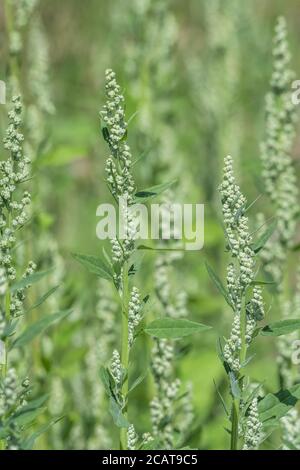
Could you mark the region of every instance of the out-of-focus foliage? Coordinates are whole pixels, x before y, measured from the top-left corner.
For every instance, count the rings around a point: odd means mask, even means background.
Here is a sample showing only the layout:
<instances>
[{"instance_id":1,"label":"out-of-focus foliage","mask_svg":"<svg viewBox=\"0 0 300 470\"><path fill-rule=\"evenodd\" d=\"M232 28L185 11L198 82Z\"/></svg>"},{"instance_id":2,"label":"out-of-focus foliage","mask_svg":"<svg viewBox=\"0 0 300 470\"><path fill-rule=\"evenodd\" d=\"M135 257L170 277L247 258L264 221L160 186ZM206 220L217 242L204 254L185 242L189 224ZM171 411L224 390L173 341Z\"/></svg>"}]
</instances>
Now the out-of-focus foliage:
<instances>
[{"instance_id":1,"label":"out-of-focus foliage","mask_svg":"<svg viewBox=\"0 0 300 470\"><path fill-rule=\"evenodd\" d=\"M223 159L227 153L233 156L239 182L249 202L262 195L251 209L250 228L257 230L256 213L273 214L263 188L260 145L265 135L265 96L268 91L272 68L272 39L277 16L282 15L286 18L293 68L300 79L300 64L297 46L299 41L299 0L226 0L113 0L109 2L104 0L40 0L22 34L22 51L19 60L19 83L24 96L27 148L33 160L32 198L33 202L32 224L27 231L29 256L33 258L41 269L53 268L48 277L33 286L30 299L33 303L54 286L60 286L39 309L43 314L71 308L72 313L34 342L27 352L36 393L50 393L44 414L38 417L37 428L63 417L37 439L35 448L52 449L93 449L118 447L118 437L110 415L99 373L101 364L107 365L119 340L121 323L116 295L106 282L98 280L73 260L71 252L100 253L102 244L96 237L96 208L102 202L108 202L110 197L104 182L107 152L101 134L99 111L104 102L104 78L107 67L115 70L126 98L126 112L129 123L129 141L134 160L141 159L134 169L136 180L141 188L176 179L177 183L167 195L169 201L205 203L205 246L200 252L187 252L173 262L145 251L140 282L143 291L156 292L150 303L150 318L164 314L164 305L159 296L160 283L165 282L156 272L167 265L172 302L176 304L175 294L182 290L186 300L184 307L191 320L214 326L214 332L176 343L172 355L172 377L180 379L182 392L188 391L190 427L180 444L203 449L228 449L229 437L225 430L224 412L216 388L228 399L225 373L216 353L216 338L230 335L231 312L216 291L205 269L206 259L224 279L225 267L225 246L218 191ZM153 346L153 341L144 335L136 343L135 378L147 371L144 378L131 394L129 415L139 435L152 431L150 403L159 392L144 351L150 356ZM265 393L279 389L281 380L276 363L276 338L258 339L255 348L256 358L249 366L251 381L263 383ZM4 11L5 1L0 2L0 79L8 80L11 61ZM277 321L282 314L277 304L275 289L270 285L265 296L267 320ZM296 256L290 256L286 264L289 301L293 306ZM299 139L296 134L291 154L296 172L299 179ZM0 104L0 128L2 136L7 123L5 107ZM268 448L279 447L279 432L263 444ZM28 321L38 321L37 309L28 312ZM299 247L299 223L294 242Z\"/></svg>"}]
</instances>

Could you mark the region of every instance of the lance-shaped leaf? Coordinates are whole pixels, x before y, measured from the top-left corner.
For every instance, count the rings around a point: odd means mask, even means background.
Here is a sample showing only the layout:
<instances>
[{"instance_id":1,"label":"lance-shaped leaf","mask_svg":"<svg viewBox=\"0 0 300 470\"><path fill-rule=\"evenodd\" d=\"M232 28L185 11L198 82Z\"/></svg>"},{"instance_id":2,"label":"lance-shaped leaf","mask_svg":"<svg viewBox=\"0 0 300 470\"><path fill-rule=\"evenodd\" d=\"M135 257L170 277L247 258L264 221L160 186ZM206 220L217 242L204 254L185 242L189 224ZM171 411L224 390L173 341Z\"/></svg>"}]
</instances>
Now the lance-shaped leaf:
<instances>
[{"instance_id":1,"label":"lance-shaped leaf","mask_svg":"<svg viewBox=\"0 0 300 470\"><path fill-rule=\"evenodd\" d=\"M32 434L24 440L22 441L20 446L22 450L31 450L33 447L35 443L36 439L46 432L48 431L48 429L62 419L62 417L58 418L56 418L41 426Z\"/></svg>"},{"instance_id":2,"label":"lance-shaped leaf","mask_svg":"<svg viewBox=\"0 0 300 470\"><path fill-rule=\"evenodd\" d=\"M185 251L185 249L174 246L174 248L166 247L159 246L153 247L141 244L142 245L137 246L137 250L152 251L172 252L178 252Z\"/></svg>"},{"instance_id":3,"label":"lance-shaped leaf","mask_svg":"<svg viewBox=\"0 0 300 470\"><path fill-rule=\"evenodd\" d=\"M267 285L272 285L277 284L273 281L258 280L255 280L251 281L250 285L253 286L257 286L262 285L260 286Z\"/></svg>"},{"instance_id":4,"label":"lance-shaped leaf","mask_svg":"<svg viewBox=\"0 0 300 470\"><path fill-rule=\"evenodd\" d=\"M230 386L232 394L234 398L240 398L241 396L241 391L239 385L238 380L235 375L234 372L230 371L228 375L229 375L230 382Z\"/></svg>"},{"instance_id":5,"label":"lance-shaped leaf","mask_svg":"<svg viewBox=\"0 0 300 470\"><path fill-rule=\"evenodd\" d=\"M280 336L284 335L289 334L295 331L300 330L300 319L288 319L276 322L267 325L261 330L261 334L267 336Z\"/></svg>"},{"instance_id":6,"label":"lance-shaped leaf","mask_svg":"<svg viewBox=\"0 0 300 470\"><path fill-rule=\"evenodd\" d=\"M30 342L49 327L55 323L61 320L71 313L71 310L65 310L53 314L44 316L44 317L31 325L27 328L25 330L20 336L16 338L11 347L11 349L17 347L22 347Z\"/></svg>"},{"instance_id":7,"label":"lance-shaped leaf","mask_svg":"<svg viewBox=\"0 0 300 470\"><path fill-rule=\"evenodd\" d=\"M255 253L259 253L264 246L265 246L267 242L270 238L274 232L277 226L277 221L273 221L267 229L263 233L253 245L252 248Z\"/></svg>"},{"instance_id":8,"label":"lance-shaped leaf","mask_svg":"<svg viewBox=\"0 0 300 470\"><path fill-rule=\"evenodd\" d=\"M15 283L11 286L11 291L14 292L21 289L28 287L33 284L37 282L49 274L52 270L52 269L46 271L36 272L21 279Z\"/></svg>"},{"instance_id":9,"label":"lance-shaped leaf","mask_svg":"<svg viewBox=\"0 0 300 470\"><path fill-rule=\"evenodd\" d=\"M174 339L183 337L199 332L203 332L212 328L202 324L187 320L183 319L162 318L155 320L145 327L144 330L147 334L158 338L167 339Z\"/></svg>"},{"instance_id":10,"label":"lance-shaped leaf","mask_svg":"<svg viewBox=\"0 0 300 470\"><path fill-rule=\"evenodd\" d=\"M205 262L205 265L209 275L212 280L219 291L223 296L230 307L232 308L232 304L229 298L229 296L228 292L224 286L222 282L218 276L207 262Z\"/></svg>"},{"instance_id":11,"label":"lance-shaped leaf","mask_svg":"<svg viewBox=\"0 0 300 470\"><path fill-rule=\"evenodd\" d=\"M34 421L46 408L43 406L47 400L49 395L45 394L30 402L26 405L22 407L10 418L10 422L16 425L20 426L24 426Z\"/></svg>"},{"instance_id":12,"label":"lance-shaped leaf","mask_svg":"<svg viewBox=\"0 0 300 470\"><path fill-rule=\"evenodd\" d=\"M109 402L109 411L111 415L116 426L120 428L128 428L129 424L125 417L123 415L122 410L120 406L115 399L111 396Z\"/></svg>"},{"instance_id":13,"label":"lance-shaped leaf","mask_svg":"<svg viewBox=\"0 0 300 470\"><path fill-rule=\"evenodd\" d=\"M287 414L289 410L293 408L297 403L300 399L300 383L288 389L282 390L275 394L269 393L264 398L259 401L258 406L259 416L261 421L265 427L272 426L276 426L281 418Z\"/></svg>"},{"instance_id":14,"label":"lance-shaped leaf","mask_svg":"<svg viewBox=\"0 0 300 470\"><path fill-rule=\"evenodd\" d=\"M113 272L111 268L108 263L99 257L97 257L90 255L86 255L77 253L73 253L73 257L83 265L90 272L97 275L99 277L111 281L113 280Z\"/></svg>"},{"instance_id":15,"label":"lance-shaped leaf","mask_svg":"<svg viewBox=\"0 0 300 470\"><path fill-rule=\"evenodd\" d=\"M105 389L106 394L110 397L116 398L115 397L114 393L115 385L114 380L108 368L101 366L100 368L99 375Z\"/></svg>"},{"instance_id":16,"label":"lance-shaped leaf","mask_svg":"<svg viewBox=\"0 0 300 470\"><path fill-rule=\"evenodd\" d=\"M141 384L146 377L148 373L148 369L146 369L146 371L134 380L132 384L129 387L128 394L132 392L136 387Z\"/></svg>"},{"instance_id":17,"label":"lance-shaped leaf","mask_svg":"<svg viewBox=\"0 0 300 470\"><path fill-rule=\"evenodd\" d=\"M32 311L33 310L43 304L59 287L59 285L58 285L56 286L55 286L50 289L35 302L27 311L28 312Z\"/></svg>"},{"instance_id":18,"label":"lance-shaped leaf","mask_svg":"<svg viewBox=\"0 0 300 470\"><path fill-rule=\"evenodd\" d=\"M135 203L142 202L146 202L146 201L156 197L168 189L174 184L176 183L176 180L173 180L173 181L157 185L140 191L135 194L135 198L134 201Z\"/></svg>"}]
</instances>

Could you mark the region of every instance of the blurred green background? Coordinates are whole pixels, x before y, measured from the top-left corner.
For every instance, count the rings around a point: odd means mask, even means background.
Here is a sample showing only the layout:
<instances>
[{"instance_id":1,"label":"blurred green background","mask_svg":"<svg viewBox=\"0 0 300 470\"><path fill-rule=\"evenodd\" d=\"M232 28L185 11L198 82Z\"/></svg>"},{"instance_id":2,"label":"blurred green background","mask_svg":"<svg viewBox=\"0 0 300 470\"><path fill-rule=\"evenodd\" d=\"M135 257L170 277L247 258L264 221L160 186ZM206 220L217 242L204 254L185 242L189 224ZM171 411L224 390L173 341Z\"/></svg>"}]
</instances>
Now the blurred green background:
<instances>
[{"instance_id":1,"label":"blurred green background","mask_svg":"<svg viewBox=\"0 0 300 470\"><path fill-rule=\"evenodd\" d=\"M128 117L137 112L129 126L129 140L134 158L144 155L135 170L140 189L177 177L176 198L184 202L205 203L205 245L203 251L187 253L175 265L173 283L187 292L189 318L215 326L213 331L178 346L177 374L184 384L192 383L196 430L190 437L189 445L204 449L228 449L225 417L212 381L226 394L225 376L216 352L216 340L229 332L231 316L207 275L204 264L207 258L220 274L225 266L224 242L217 189L220 182L223 157L227 154L233 155L241 186L250 202L260 194L260 146L264 133L264 97L268 90L272 66L272 37L277 15L285 15L288 26L293 68L300 75L299 40L299 2L295 0L225 0L126 0L87 0L41 0L34 14L40 17L49 49L48 84L55 111L46 115L45 140L41 143L35 163L35 177L39 182L36 188L39 205L34 218L43 246L40 252L56 253L62 287L60 305L74 308L73 315L40 342L37 364L32 364L32 374L38 378L38 386L51 392L49 415L65 415L63 419L38 441L37 448L100 448L101 444L93 406L105 411L104 395L99 390L99 379L93 353L103 340L103 327L96 313L98 301L102 294L96 279L72 260L71 252L98 253L102 244L96 237L96 209L99 203L110 201L104 180L104 167L107 151L101 137L99 111L104 102L104 75L107 68L115 69L126 99ZM255 359L249 368L252 380L264 382L266 391L278 389L274 340L258 342ZM139 433L149 431L149 401L154 390L150 373L132 396L129 413ZM153 289L155 254L145 254L142 284L145 293ZM6 75L7 64L4 19L1 8L1 77ZM108 445L117 446L117 435L110 417L100 412L109 435ZM139 363L134 366L138 372L145 367L143 352L148 346L143 336L137 346ZM24 68L29 67L30 48L24 37ZM254 227L256 213L264 208L263 197L254 208L250 217ZM299 137L293 151L299 169ZM272 305L272 291L266 297L267 306ZM5 112L1 109L1 126L5 123ZM114 328L118 333L118 320L116 316ZM276 437L267 446L276 445ZM276 316L276 309L268 314ZM155 315L155 302L151 315Z\"/></svg>"}]
</instances>

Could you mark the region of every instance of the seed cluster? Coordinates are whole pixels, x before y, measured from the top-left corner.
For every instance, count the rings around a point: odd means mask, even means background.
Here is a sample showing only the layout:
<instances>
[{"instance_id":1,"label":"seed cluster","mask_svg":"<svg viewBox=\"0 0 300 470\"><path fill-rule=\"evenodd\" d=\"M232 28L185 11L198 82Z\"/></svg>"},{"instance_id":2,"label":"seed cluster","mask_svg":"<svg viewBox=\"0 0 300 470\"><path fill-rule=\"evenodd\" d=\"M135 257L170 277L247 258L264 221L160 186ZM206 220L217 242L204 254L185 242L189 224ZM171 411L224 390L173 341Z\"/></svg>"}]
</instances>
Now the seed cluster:
<instances>
[{"instance_id":1,"label":"seed cluster","mask_svg":"<svg viewBox=\"0 0 300 470\"><path fill-rule=\"evenodd\" d=\"M112 375L115 381L117 386L120 387L122 383L122 368L120 356L119 352L116 350L114 350L112 355L111 366L110 368L111 370Z\"/></svg>"},{"instance_id":2,"label":"seed cluster","mask_svg":"<svg viewBox=\"0 0 300 470\"><path fill-rule=\"evenodd\" d=\"M294 449L300 450L300 425L299 412L295 409L291 409L281 420L282 435L283 441L283 450L289 450Z\"/></svg>"},{"instance_id":3,"label":"seed cluster","mask_svg":"<svg viewBox=\"0 0 300 470\"><path fill-rule=\"evenodd\" d=\"M108 143L111 151L111 155L106 161L107 182L114 197L122 197L130 203L132 202L135 188L134 181L131 172L131 165L132 159L130 149L126 142L127 128L128 124L125 120L124 97L121 93L120 87L117 83L115 74L110 68L106 72L106 90L107 102L100 113L101 118L106 127L103 127L103 134L105 139Z\"/></svg>"},{"instance_id":4,"label":"seed cluster","mask_svg":"<svg viewBox=\"0 0 300 470\"><path fill-rule=\"evenodd\" d=\"M176 352L174 345L171 341L161 340L157 339L152 350L152 370L156 387L156 394L151 403L152 432L155 437L162 441L166 447L171 448L174 446L174 435L177 430L184 434L193 421L194 416L192 402L186 403L191 394L186 394L186 400L181 400L180 404L176 401L179 388L181 384L174 373ZM172 276L175 266L175 262L179 260L182 255L178 252L161 253L157 258L154 272L155 290L158 299L161 315L173 318L183 318L188 315L187 306L187 295L185 291L181 290L174 292L174 285L172 282ZM172 211L170 211L170 193L165 198L163 209L172 221ZM166 239L163 243L167 246L171 241ZM164 420L164 413L168 413L168 419ZM163 230L162 223L159 229Z\"/></svg>"},{"instance_id":5,"label":"seed cluster","mask_svg":"<svg viewBox=\"0 0 300 470\"><path fill-rule=\"evenodd\" d=\"M20 448L19 444L21 437L21 428L14 421L10 422L9 420L11 411L15 409L21 410L21 408L27 404L27 399L29 392L29 381L27 377L23 382L20 388L18 385L17 375L14 368L9 368L4 378L0 378L0 418L1 426L5 427L9 426L9 436L7 439L7 450L16 450Z\"/></svg>"},{"instance_id":6,"label":"seed cluster","mask_svg":"<svg viewBox=\"0 0 300 470\"><path fill-rule=\"evenodd\" d=\"M273 57L273 72L271 80L271 89L266 98L266 135L261 147L261 158L263 166L263 178L266 191L274 207L277 220L277 232L267 245L262 254L266 269L272 276L280 289L287 249L291 246L295 232L298 209L298 188L296 174L291 155L291 151L294 138L296 117L295 106L292 101L292 86L293 72L289 69L290 57L287 39L286 23L284 17L279 17L275 30Z\"/></svg>"},{"instance_id":7,"label":"seed cluster","mask_svg":"<svg viewBox=\"0 0 300 470\"><path fill-rule=\"evenodd\" d=\"M296 331L288 335L284 335L278 338L277 347L278 351L277 362L281 379L287 389L288 388L294 385L298 375L298 371L293 368L292 361L292 357L295 350L294 347L294 342L299 339L299 335ZM300 318L300 268L298 268L295 290L293 297L289 299L280 302L281 311L283 319L292 318Z\"/></svg>"},{"instance_id":8,"label":"seed cluster","mask_svg":"<svg viewBox=\"0 0 300 470\"><path fill-rule=\"evenodd\" d=\"M151 402L150 407L153 436L159 438L167 448L171 447L173 443L173 426L172 415L175 401L178 395L180 384L180 380L178 379L172 380L174 352L174 345L166 340L157 340L153 349L152 370L156 386L157 394Z\"/></svg>"},{"instance_id":9,"label":"seed cluster","mask_svg":"<svg viewBox=\"0 0 300 470\"><path fill-rule=\"evenodd\" d=\"M234 318L231 332L230 337L227 341L224 348L224 357L233 370L238 372L240 368L239 358L237 357L239 352L241 348L241 334L240 321L240 317L237 313Z\"/></svg>"},{"instance_id":10,"label":"seed cluster","mask_svg":"<svg viewBox=\"0 0 300 470\"><path fill-rule=\"evenodd\" d=\"M222 208L227 237L230 251L233 257L237 259L239 268L239 276L236 282L235 288L241 293L247 288L253 279L254 254L251 245L251 237L249 233L248 223L248 219L244 214L246 207L246 199L241 192L239 186L236 184L233 172L233 162L231 157L227 156L224 161L224 175L222 183L220 187L220 191L222 199Z\"/></svg>"},{"instance_id":11,"label":"seed cluster","mask_svg":"<svg viewBox=\"0 0 300 470\"><path fill-rule=\"evenodd\" d=\"M261 433L262 425L259 419L258 408L258 403L257 398L254 398L250 406L249 413L246 423L246 429L244 437L244 445L243 450L256 450L260 443L262 435Z\"/></svg>"},{"instance_id":12,"label":"seed cluster","mask_svg":"<svg viewBox=\"0 0 300 470\"><path fill-rule=\"evenodd\" d=\"M8 113L9 123L4 140L4 147L9 153L9 159L0 162L0 229L1 233L0 252L0 266L4 270L7 281L13 281L16 277L16 269L13 257L13 252L16 242L17 231L26 223L27 219L26 208L30 204L31 198L28 191L21 192L19 186L28 178L29 172L28 165L31 161L24 155L22 146L24 138L21 131L22 121L21 117L22 111L22 104L19 96L12 99L13 105L12 110ZM25 297L25 289L20 289L11 296L10 309L10 314L15 317L21 315L22 311L22 307ZM23 276L26 277L33 273L36 268L35 262L30 261L26 270Z\"/></svg>"},{"instance_id":13,"label":"seed cluster","mask_svg":"<svg viewBox=\"0 0 300 470\"><path fill-rule=\"evenodd\" d=\"M22 50L23 46L23 39L22 34L24 29L28 23L30 17L37 3L37 0L9 0L10 6L14 9L15 15L14 29L11 31L10 44L10 53L14 55L20 54Z\"/></svg>"},{"instance_id":14,"label":"seed cluster","mask_svg":"<svg viewBox=\"0 0 300 470\"><path fill-rule=\"evenodd\" d=\"M128 428L127 438L128 440L128 449L131 450L135 450L138 439L133 425L131 423Z\"/></svg>"},{"instance_id":15,"label":"seed cluster","mask_svg":"<svg viewBox=\"0 0 300 470\"><path fill-rule=\"evenodd\" d=\"M247 202L235 180L233 169L233 162L231 156L226 156L224 164L224 175L220 190L222 201L222 207L225 227L228 244L228 249L232 257L232 261L227 265L227 288L229 300L234 312L234 318L230 337L227 341L224 348L224 358L233 371L238 373L240 368L241 332L240 315L245 302L246 291L250 286L254 278L255 254L252 248L252 238L249 231L248 222L248 218L245 214ZM251 342L253 334L257 321L262 319L263 315L263 304L260 287L254 287L251 301L247 307L246 326L246 340L248 344Z\"/></svg>"},{"instance_id":16,"label":"seed cluster","mask_svg":"<svg viewBox=\"0 0 300 470\"><path fill-rule=\"evenodd\" d=\"M128 336L129 346L131 347L134 341L134 332L136 328L139 324L142 318L141 315L141 305L140 294L138 288L134 287L133 288L131 293L131 297L129 302L128 315Z\"/></svg>"},{"instance_id":17,"label":"seed cluster","mask_svg":"<svg viewBox=\"0 0 300 470\"><path fill-rule=\"evenodd\" d=\"M111 240L112 253L112 260L121 270L123 264L127 261L134 250L134 241L136 232L135 219L130 208L134 198L135 186L134 180L131 172L132 160L130 149L126 142L127 132L127 123L125 120L124 97L121 93L120 87L117 83L115 74L110 68L106 72L106 91L107 101L100 113L101 119L104 124L102 131L104 138L108 144L111 153L106 162L106 181L111 193L117 202L119 209L122 215L123 236L122 240L114 239ZM120 275L115 274L115 283L120 286Z\"/></svg>"}]
</instances>

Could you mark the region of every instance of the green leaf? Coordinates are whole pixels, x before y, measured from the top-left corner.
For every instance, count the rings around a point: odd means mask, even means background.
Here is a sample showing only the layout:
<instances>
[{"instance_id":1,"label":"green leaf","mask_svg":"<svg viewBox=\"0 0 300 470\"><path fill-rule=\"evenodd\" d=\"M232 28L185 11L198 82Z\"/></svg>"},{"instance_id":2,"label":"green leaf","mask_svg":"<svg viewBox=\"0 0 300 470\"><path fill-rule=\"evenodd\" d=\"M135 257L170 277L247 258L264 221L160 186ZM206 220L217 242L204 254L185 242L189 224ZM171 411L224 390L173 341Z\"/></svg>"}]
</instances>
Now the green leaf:
<instances>
[{"instance_id":1,"label":"green leaf","mask_svg":"<svg viewBox=\"0 0 300 470\"><path fill-rule=\"evenodd\" d=\"M31 435L24 440L21 444L21 449L24 450L31 450L33 447L35 443L36 439L46 432L47 432L50 427L55 424L63 418L61 416L60 418L56 418L41 426Z\"/></svg>"},{"instance_id":2,"label":"green leaf","mask_svg":"<svg viewBox=\"0 0 300 470\"><path fill-rule=\"evenodd\" d=\"M30 275L23 278L15 283L11 286L11 291L14 292L21 289L25 288L37 282L49 274L49 273L54 270L52 269L46 271L36 272Z\"/></svg>"},{"instance_id":3,"label":"green leaf","mask_svg":"<svg viewBox=\"0 0 300 470\"><path fill-rule=\"evenodd\" d=\"M49 397L49 394L44 394L31 401L20 409L20 413L24 411L27 411L36 409L40 407L46 403ZM17 413L18 415L18 412Z\"/></svg>"},{"instance_id":4,"label":"green leaf","mask_svg":"<svg viewBox=\"0 0 300 470\"><path fill-rule=\"evenodd\" d=\"M111 281L113 280L113 273L111 268L103 259L91 255L87 255L75 253L71 255L78 261L86 268L92 273L97 275L99 277Z\"/></svg>"},{"instance_id":5,"label":"green leaf","mask_svg":"<svg viewBox=\"0 0 300 470\"><path fill-rule=\"evenodd\" d=\"M135 380L134 381L130 386L128 392L128 394L132 392L137 386L141 384L148 374L148 370L147 370L142 374Z\"/></svg>"},{"instance_id":6,"label":"green leaf","mask_svg":"<svg viewBox=\"0 0 300 470\"><path fill-rule=\"evenodd\" d=\"M120 406L113 397L110 397L109 404L109 411L111 415L116 426L120 428L128 428L129 424L127 420L125 418L122 413L122 410Z\"/></svg>"},{"instance_id":7,"label":"green leaf","mask_svg":"<svg viewBox=\"0 0 300 470\"><path fill-rule=\"evenodd\" d=\"M288 389L282 390L275 394L270 393L266 395L263 399L259 401L258 405L258 409L261 422L263 423L265 427L269 426L273 426L278 424L279 419L286 415L288 411L296 405L300 398L300 383Z\"/></svg>"},{"instance_id":8,"label":"green leaf","mask_svg":"<svg viewBox=\"0 0 300 470\"><path fill-rule=\"evenodd\" d=\"M140 450L159 450L159 443L158 439L152 439L148 442L141 445Z\"/></svg>"},{"instance_id":9,"label":"green leaf","mask_svg":"<svg viewBox=\"0 0 300 470\"><path fill-rule=\"evenodd\" d=\"M15 417L13 417L11 421L16 425L19 426L24 426L29 424L36 420L36 418L42 414L42 413L48 408L44 407L42 408L38 408L34 410L30 410L25 412L22 412L19 416Z\"/></svg>"},{"instance_id":10,"label":"green leaf","mask_svg":"<svg viewBox=\"0 0 300 470\"><path fill-rule=\"evenodd\" d=\"M29 312L43 304L59 287L59 285L53 287L49 290L34 303L27 311L28 312Z\"/></svg>"},{"instance_id":11,"label":"green leaf","mask_svg":"<svg viewBox=\"0 0 300 470\"><path fill-rule=\"evenodd\" d=\"M231 391L234 398L238 398L238 400L241 396L241 391L239 385L238 380L235 375L231 370L228 375L229 375Z\"/></svg>"},{"instance_id":12,"label":"green leaf","mask_svg":"<svg viewBox=\"0 0 300 470\"><path fill-rule=\"evenodd\" d=\"M22 347L30 342L37 336L43 332L49 327L53 324L61 320L71 313L71 310L64 310L44 317L31 325L27 328L25 330L14 342L11 347L11 349L17 347Z\"/></svg>"},{"instance_id":13,"label":"green leaf","mask_svg":"<svg viewBox=\"0 0 300 470\"><path fill-rule=\"evenodd\" d=\"M43 406L49 398L49 394L45 394L31 401L20 409L15 412L10 419L10 421L15 423L21 425L27 424L33 420L45 409Z\"/></svg>"},{"instance_id":14,"label":"green leaf","mask_svg":"<svg viewBox=\"0 0 300 470\"><path fill-rule=\"evenodd\" d=\"M228 419L230 415L227 409L227 407L224 399L221 393L218 388L216 383L214 379L213 381L214 385L219 398L220 398L221 403L226 415L227 415Z\"/></svg>"},{"instance_id":15,"label":"green leaf","mask_svg":"<svg viewBox=\"0 0 300 470\"><path fill-rule=\"evenodd\" d=\"M110 135L107 127L102 127L102 133L103 137L106 142L110 143Z\"/></svg>"},{"instance_id":16,"label":"green leaf","mask_svg":"<svg viewBox=\"0 0 300 470\"><path fill-rule=\"evenodd\" d=\"M288 319L276 322L275 322L265 326L261 331L261 334L267 336L280 336L284 335L289 334L297 330L300 330L300 319Z\"/></svg>"},{"instance_id":17,"label":"green leaf","mask_svg":"<svg viewBox=\"0 0 300 470\"><path fill-rule=\"evenodd\" d=\"M2 339L8 338L8 337L12 336L15 332L17 325L19 321L18 319L16 320L14 320L7 323L4 329L3 336L2 334Z\"/></svg>"},{"instance_id":18,"label":"green leaf","mask_svg":"<svg viewBox=\"0 0 300 470\"><path fill-rule=\"evenodd\" d=\"M140 191L135 194L135 197L134 202L137 203L142 201L145 202L157 196L162 193L168 189L177 182L174 179L173 181L157 185Z\"/></svg>"},{"instance_id":19,"label":"green leaf","mask_svg":"<svg viewBox=\"0 0 300 470\"><path fill-rule=\"evenodd\" d=\"M218 276L207 262L205 262L205 265L208 273L210 277L219 291L223 296L230 307L232 308L232 305L227 291L222 282Z\"/></svg>"},{"instance_id":20,"label":"green leaf","mask_svg":"<svg viewBox=\"0 0 300 470\"><path fill-rule=\"evenodd\" d=\"M183 319L162 318L153 321L149 325L144 328L144 330L147 334L158 338L169 339L174 339L184 337L198 332L202 332L211 329L211 327L198 323Z\"/></svg>"},{"instance_id":21,"label":"green leaf","mask_svg":"<svg viewBox=\"0 0 300 470\"><path fill-rule=\"evenodd\" d=\"M9 437L10 430L9 432L9 428L5 427L0 425L0 439L5 439L8 435Z\"/></svg>"},{"instance_id":22,"label":"green leaf","mask_svg":"<svg viewBox=\"0 0 300 470\"><path fill-rule=\"evenodd\" d=\"M259 280L255 280L251 282L250 285L254 286L259 285L272 285L277 284L273 281L269 281Z\"/></svg>"},{"instance_id":23,"label":"green leaf","mask_svg":"<svg viewBox=\"0 0 300 470\"><path fill-rule=\"evenodd\" d=\"M49 395L45 394L30 402L15 413L13 415L10 420L10 421L19 426L23 426L30 423L36 419L36 417L40 415L46 408L43 406L48 399Z\"/></svg>"},{"instance_id":24,"label":"green leaf","mask_svg":"<svg viewBox=\"0 0 300 470\"><path fill-rule=\"evenodd\" d=\"M142 244L142 245L137 246L137 250L160 251L168 252L171 251L175 252L182 251L186 251L182 248L177 248L159 247L152 247L145 245Z\"/></svg>"},{"instance_id":25,"label":"green leaf","mask_svg":"<svg viewBox=\"0 0 300 470\"><path fill-rule=\"evenodd\" d=\"M110 373L108 369L102 366L101 367L99 373L100 377L106 392L109 397L114 397L113 391L114 387L114 385L112 382L113 378L112 378Z\"/></svg>"},{"instance_id":26,"label":"green leaf","mask_svg":"<svg viewBox=\"0 0 300 470\"><path fill-rule=\"evenodd\" d=\"M265 231L252 246L253 251L257 254L265 246L267 242L270 238L274 232L277 227L277 221L275 221L270 224L270 225Z\"/></svg>"}]
</instances>

